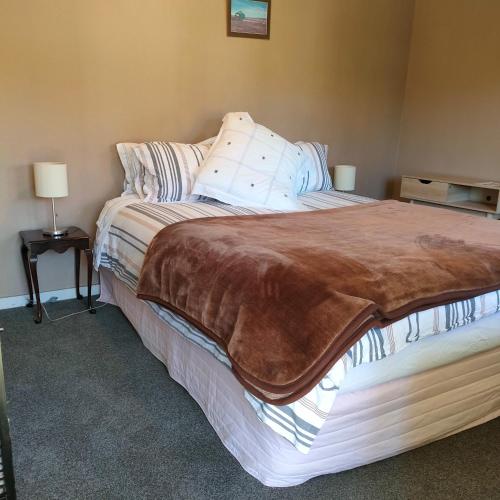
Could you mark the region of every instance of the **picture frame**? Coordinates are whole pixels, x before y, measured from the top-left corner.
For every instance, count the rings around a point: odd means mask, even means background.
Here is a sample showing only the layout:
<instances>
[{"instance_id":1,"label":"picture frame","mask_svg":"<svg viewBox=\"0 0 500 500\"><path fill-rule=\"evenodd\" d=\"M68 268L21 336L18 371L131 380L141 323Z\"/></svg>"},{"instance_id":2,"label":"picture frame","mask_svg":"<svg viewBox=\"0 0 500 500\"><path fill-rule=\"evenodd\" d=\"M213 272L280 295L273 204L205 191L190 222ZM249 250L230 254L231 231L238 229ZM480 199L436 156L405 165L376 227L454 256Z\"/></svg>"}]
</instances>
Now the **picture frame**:
<instances>
[{"instance_id":1,"label":"picture frame","mask_svg":"<svg viewBox=\"0 0 500 500\"><path fill-rule=\"evenodd\" d=\"M270 39L271 4L271 0L227 0L227 36L264 39Z\"/></svg>"}]
</instances>

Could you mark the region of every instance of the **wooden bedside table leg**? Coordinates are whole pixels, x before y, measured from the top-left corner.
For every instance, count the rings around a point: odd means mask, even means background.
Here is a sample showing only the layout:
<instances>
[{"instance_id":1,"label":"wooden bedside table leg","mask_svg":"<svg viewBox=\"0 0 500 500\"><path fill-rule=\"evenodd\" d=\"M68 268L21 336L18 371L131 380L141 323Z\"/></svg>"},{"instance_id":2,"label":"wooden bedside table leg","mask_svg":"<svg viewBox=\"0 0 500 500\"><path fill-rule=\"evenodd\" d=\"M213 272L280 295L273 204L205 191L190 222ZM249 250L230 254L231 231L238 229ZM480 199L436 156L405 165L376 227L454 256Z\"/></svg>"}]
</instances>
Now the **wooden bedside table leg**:
<instances>
[{"instance_id":1,"label":"wooden bedside table leg","mask_svg":"<svg viewBox=\"0 0 500 500\"><path fill-rule=\"evenodd\" d=\"M28 248L23 244L21 247L21 252L23 264L28 286L29 296L30 297L29 302L25 305L28 307L33 307L33 288L32 283L29 266L28 252Z\"/></svg>"},{"instance_id":2,"label":"wooden bedside table leg","mask_svg":"<svg viewBox=\"0 0 500 500\"><path fill-rule=\"evenodd\" d=\"M78 299L82 299L83 297L80 292L80 265L81 251L78 247L74 249L75 255L74 269L75 271L75 282L76 298Z\"/></svg>"},{"instance_id":3,"label":"wooden bedside table leg","mask_svg":"<svg viewBox=\"0 0 500 500\"><path fill-rule=\"evenodd\" d=\"M89 313L94 314L97 312L92 306L92 298L91 294L92 280L93 258L93 254L92 249L87 249L83 252L85 252L87 263L87 302Z\"/></svg>"},{"instance_id":4,"label":"wooden bedside table leg","mask_svg":"<svg viewBox=\"0 0 500 500\"><path fill-rule=\"evenodd\" d=\"M36 301L36 305L34 313L34 320L36 324L41 323L42 319L42 312L40 299L39 288L37 273L37 257L29 255L29 266L32 280L35 293Z\"/></svg>"}]
</instances>

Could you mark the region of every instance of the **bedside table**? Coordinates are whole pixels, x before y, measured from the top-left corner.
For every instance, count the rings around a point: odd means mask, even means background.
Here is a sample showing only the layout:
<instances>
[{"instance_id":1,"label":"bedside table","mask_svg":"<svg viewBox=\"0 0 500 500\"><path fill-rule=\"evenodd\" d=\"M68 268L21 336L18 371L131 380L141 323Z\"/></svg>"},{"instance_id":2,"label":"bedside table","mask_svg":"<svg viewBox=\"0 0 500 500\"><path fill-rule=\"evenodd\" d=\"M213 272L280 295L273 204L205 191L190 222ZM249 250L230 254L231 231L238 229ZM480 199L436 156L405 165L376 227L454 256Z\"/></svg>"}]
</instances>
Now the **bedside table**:
<instances>
[{"instance_id":1,"label":"bedside table","mask_svg":"<svg viewBox=\"0 0 500 500\"><path fill-rule=\"evenodd\" d=\"M91 297L93 254L90 244L90 238L88 234L82 230L76 227L69 227L67 234L61 237L53 238L44 235L42 230L36 230L22 231L19 233L22 240L21 252L25 272L28 284L30 300L26 307L33 307L33 291L34 289L36 300L36 305L34 313L34 319L35 323L40 323L42 319L42 313L37 272L37 267L38 255L42 254L48 250L53 250L59 253L63 253L70 248L74 248L75 254L75 261L74 270L75 276L76 298L81 299L83 298L79 291L80 273L80 262L81 250L85 253L87 260L87 304L90 313L95 314L95 310L92 306L92 301Z\"/></svg>"}]
</instances>

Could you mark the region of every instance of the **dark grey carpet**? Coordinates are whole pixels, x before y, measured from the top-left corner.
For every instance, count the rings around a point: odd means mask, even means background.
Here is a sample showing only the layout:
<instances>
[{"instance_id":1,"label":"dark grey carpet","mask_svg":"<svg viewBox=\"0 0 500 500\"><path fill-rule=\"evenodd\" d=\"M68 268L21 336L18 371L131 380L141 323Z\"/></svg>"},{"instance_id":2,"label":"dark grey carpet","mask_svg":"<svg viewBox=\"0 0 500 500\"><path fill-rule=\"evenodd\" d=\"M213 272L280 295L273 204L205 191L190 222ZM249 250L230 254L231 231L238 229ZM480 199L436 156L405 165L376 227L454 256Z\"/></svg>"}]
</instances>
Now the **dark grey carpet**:
<instances>
[{"instance_id":1,"label":"dark grey carpet","mask_svg":"<svg viewBox=\"0 0 500 500\"><path fill-rule=\"evenodd\" d=\"M317 478L297 487L286 489L266 488L246 473L220 442L198 406L182 388L170 379L162 364L145 349L129 323L117 308L106 306L93 316L86 313L52 325L45 319L41 325L34 325L29 309L0 311L0 325L5 328L2 339L17 486L20 499L107 499L122 498L145 499L263 499L286 498L309 499L408 499L500 498L500 419L447 439L390 459L344 473ZM83 305L75 300L49 305L51 314L58 315L78 310Z\"/></svg>"}]
</instances>

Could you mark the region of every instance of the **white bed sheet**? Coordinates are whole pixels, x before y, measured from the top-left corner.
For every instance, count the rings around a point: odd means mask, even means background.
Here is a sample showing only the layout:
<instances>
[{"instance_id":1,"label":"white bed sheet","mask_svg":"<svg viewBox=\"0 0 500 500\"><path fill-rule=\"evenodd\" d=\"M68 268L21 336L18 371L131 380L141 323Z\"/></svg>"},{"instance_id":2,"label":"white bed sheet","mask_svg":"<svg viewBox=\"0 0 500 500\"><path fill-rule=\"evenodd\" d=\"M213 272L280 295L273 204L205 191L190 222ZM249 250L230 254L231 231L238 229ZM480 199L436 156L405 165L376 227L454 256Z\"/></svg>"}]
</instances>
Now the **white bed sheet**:
<instances>
[{"instance_id":1,"label":"white bed sheet","mask_svg":"<svg viewBox=\"0 0 500 500\"><path fill-rule=\"evenodd\" d=\"M334 406L308 455L303 454L261 422L244 396L244 391L229 369L206 351L176 332L158 318L147 304L137 299L131 291L108 270L101 272L101 299L119 306L134 326L147 348L166 365L172 378L182 385L198 403L224 444L246 470L264 484L271 486L289 486L299 484L318 475L342 471L379 460L445 437L500 416L500 317L496 315L455 330L452 350L444 334L417 342L394 356L353 369L348 374Z\"/></svg>"}]
</instances>

